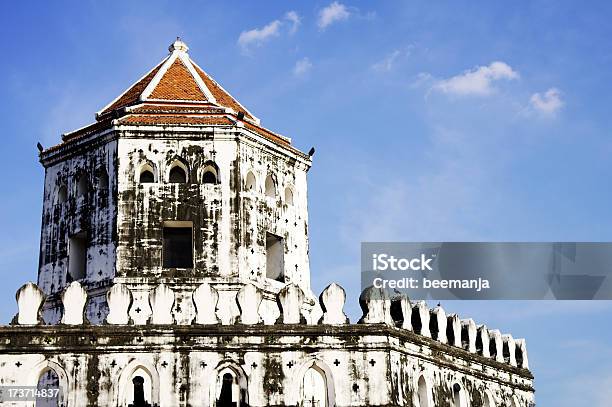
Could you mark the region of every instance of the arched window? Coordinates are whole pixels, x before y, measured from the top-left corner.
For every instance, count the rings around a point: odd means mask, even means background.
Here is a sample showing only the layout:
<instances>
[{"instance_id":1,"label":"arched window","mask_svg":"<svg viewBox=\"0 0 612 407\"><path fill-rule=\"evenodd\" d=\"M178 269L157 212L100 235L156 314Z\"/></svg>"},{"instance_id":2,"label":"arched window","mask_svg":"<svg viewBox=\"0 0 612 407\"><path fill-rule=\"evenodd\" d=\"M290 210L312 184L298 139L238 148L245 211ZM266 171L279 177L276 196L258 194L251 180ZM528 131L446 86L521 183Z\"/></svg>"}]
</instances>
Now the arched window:
<instances>
[{"instance_id":1,"label":"arched window","mask_svg":"<svg viewBox=\"0 0 612 407\"><path fill-rule=\"evenodd\" d=\"M303 379L302 388L303 394L302 398L304 407L328 407L327 381L324 372L317 366L313 364L306 372Z\"/></svg>"},{"instance_id":2,"label":"arched window","mask_svg":"<svg viewBox=\"0 0 612 407\"><path fill-rule=\"evenodd\" d=\"M209 163L206 163L203 170L202 181L203 184L217 184L219 177L217 165L212 162L207 162Z\"/></svg>"},{"instance_id":3,"label":"arched window","mask_svg":"<svg viewBox=\"0 0 612 407\"><path fill-rule=\"evenodd\" d=\"M418 381L418 389L417 393L418 407L431 407L429 401L430 397L429 395L429 391L426 380L423 376L420 376L419 380Z\"/></svg>"},{"instance_id":4,"label":"arched window","mask_svg":"<svg viewBox=\"0 0 612 407\"><path fill-rule=\"evenodd\" d=\"M82 196L86 196L88 191L88 185L87 178L85 173L84 173L79 176L77 183L77 196L81 197Z\"/></svg>"},{"instance_id":5,"label":"arched window","mask_svg":"<svg viewBox=\"0 0 612 407\"><path fill-rule=\"evenodd\" d=\"M169 178L168 178L170 183L186 183L187 181L187 175L186 171L182 166L177 163L170 170L169 174Z\"/></svg>"},{"instance_id":6,"label":"arched window","mask_svg":"<svg viewBox=\"0 0 612 407\"><path fill-rule=\"evenodd\" d=\"M37 391L44 391L48 394L55 395L56 389L60 388L60 380L58 375L51 367L42 372L37 383ZM64 389L60 389L60 390L56 397L44 398L38 398L36 402L36 407L54 407L63 405L64 401Z\"/></svg>"},{"instance_id":7,"label":"arched window","mask_svg":"<svg viewBox=\"0 0 612 407\"><path fill-rule=\"evenodd\" d=\"M67 200L67 189L66 185L61 185L58 190L57 195L56 201L58 204L62 204L66 202Z\"/></svg>"},{"instance_id":8,"label":"arched window","mask_svg":"<svg viewBox=\"0 0 612 407\"><path fill-rule=\"evenodd\" d=\"M247 405L247 394L246 383L231 367L225 367L219 371L215 388L215 406L220 407L233 407Z\"/></svg>"},{"instance_id":9,"label":"arched window","mask_svg":"<svg viewBox=\"0 0 612 407\"><path fill-rule=\"evenodd\" d=\"M465 392L465 391L458 383L454 383L452 387L452 407L467 407L467 398Z\"/></svg>"},{"instance_id":10,"label":"arched window","mask_svg":"<svg viewBox=\"0 0 612 407\"><path fill-rule=\"evenodd\" d=\"M488 391L485 391L484 395L483 396L483 407L495 407L495 404L491 395Z\"/></svg>"},{"instance_id":11,"label":"arched window","mask_svg":"<svg viewBox=\"0 0 612 407\"><path fill-rule=\"evenodd\" d=\"M269 174L266 178L265 183L265 195L268 197L275 198L276 196L276 187L275 183L273 179Z\"/></svg>"},{"instance_id":12,"label":"arched window","mask_svg":"<svg viewBox=\"0 0 612 407\"><path fill-rule=\"evenodd\" d=\"M142 367L138 367L134 371L131 376L127 385L126 398L125 403L131 407L145 407L152 404L152 382L151 377L148 371Z\"/></svg>"},{"instance_id":13,"label":"arched window","mask_svg":"<svg viewBox=\"0 0 612 407\"><path fill-rule=\"evenodd\" d=\"M98 188L101 192L102 191L108 190L109 186L109 178L107 173L105 169L101 169L99 173L98 182Z\"/></svg>"},{"instance_id":14,"label":"arched window","mask_svg":"<svg viewBox=\"0 0 612 407\"><path fill-rule=\"evenodd\" d=\"M153 168L148 163L141 168L139 176L139 182L142 183L153 183L155 182L155 178Z\"/></svg>"},{"instance_id":15,"label":"arched window","mask_svg":"<svg viewBox=\"0 0 612 407\"><path fill-rule=\"evenodd\" d=\"M246 190L249 191L255 191L256 189L256 179L254 174L252 174L254 173L250 171L247 173L246 182Z\"/></svg>"},{"instance_id":16,"label":"arched window","mask_svg":"<svg viewBox=\"0 0 612 407\"><path fill-rule=\"evenodd\" d=\"M293 192L290 187L286 187L285 190L285 203L288 205L293 205L294 202L293 197Z\"/></svg>"}]
</instances>

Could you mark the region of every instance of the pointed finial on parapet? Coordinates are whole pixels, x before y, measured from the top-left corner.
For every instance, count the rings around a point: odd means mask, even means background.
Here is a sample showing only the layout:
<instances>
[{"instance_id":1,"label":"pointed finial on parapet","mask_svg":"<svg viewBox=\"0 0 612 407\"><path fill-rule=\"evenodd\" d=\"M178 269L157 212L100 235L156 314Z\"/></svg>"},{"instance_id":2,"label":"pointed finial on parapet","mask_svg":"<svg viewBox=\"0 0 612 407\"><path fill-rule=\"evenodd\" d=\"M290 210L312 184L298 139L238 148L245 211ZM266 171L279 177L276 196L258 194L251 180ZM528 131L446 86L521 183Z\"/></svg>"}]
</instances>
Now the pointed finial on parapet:
<instances>
[{"instance_id":1,"label":"pointed finial on parapet","mask_svg":"<svg viewBox=\"0 0 612 407\"><path fill-rule=\"evenodd\" d=\"M290 283L283 287L280 291L277 297L278 303L280 309L281 315L279 318L279 322L285 324L298 324L303 322L301 309L304 301L305 295L302 289L297 284Z\"/></svg>"},{"instance_id":2,"label":"pointed finial on parapet","mask_svg":"<svg viewBox=\"0 0 612 407\"><path fill-rule=\"evenodd\" d=\"M335 283L332 283L325 288L319 297L319 302L324 314L321 319L321 324L328 324L337 325L349 323L349 320L343 310L346 299L346 294L344 289L339 285Z\"/></svg>"},{"instance_id":3,"label":"pointed finial on parapet","mask_svg":"<svg viewBox=\"0 0 612 407\"><path fill-rule=\"evenodd\" d=\"M87 292L78 281L73 281L62 293L61 297L63 305L63 315L61 321L62 324L73 325L78 325L88 322L84 314L85 307L87 300Z\"/></svg>"},{"instance_id":4,"label":"pointed finial on parapet","mask_svg":"<svg viewBox=\"0 0 612 407\"><path fill-rule=\"evenodd\" d=\"M448 343L447 332L447 315L439 302L438 304L431 312L431 317L435 323L435 326L437 330L436 335L436 340L444 344Z\"/></svg>"},{"instance_id":5,"label":"pointed finial on parapet","mask_svg":"<svg viewBox=\"0 0 612 407\"><path fill-rule=\"evenodd\" d=\"M373 323L383 323L391 326L395 326L391 313L391 302L388 294L386 290L372 286L370 286L363 290L360 296L359 301L363 313L361 318L358 323L372 324Z\"/></svg>"},{"instance_id":6,"label":"pointed finial on parapet","mask_svg":"<svg viewBox=\"0 0 612 407\"><path fill-rule=\"evenodd\" d=\"M16 293L16 298L18 306L18 313L13 322L22 325L37 325L42 323L41 309L45 299L45 296L43 292L37 285L32 282L28 282L18 289Z\"/></svg>"},{"instance_id":7,"label":"pointed finial on parapet","mask_svg":"<svg viewBox=\"0 0 612 407\"><path fill-rule=\"evenodd\" d=\"M516 353L517 365L522 368L529 369L528 355L527 353L526 340L521 338L522 339L515 339L516 349Z\"/></svg>"},{"instance_id":8,"label":"pointed finial on parapet","mask_svg":"<svg viewBox=\"0 0 612 407\"><path fill-rule=\"evenodd\" d=\"M161 283L153 290L149 293L149 303L152 311L150 323L155 324L173 324L174 322L172 311L175 299L175 295L172 289L165 284Z\"/></svg>"},{"instance_id":9,"label":"pointed finial on parapet","mask_svg":"<svg viewBox=\"0 0 612 407\"><path fill-rule=\"evenodd\" d=\"M417 332L417 326L413 327L416 332L423 336L427 337L431 337L430 326L430 312L426 302L424 301L420 301L413 306L412 312L416 314L417 318L414 318L420 322L420 328Z\"/></svg>"},{"instance_id":10,"label":"pointed finial on parapet","mask_svg":"<svg viewBox=\"0 0 612 407\"><path fill-rule=\"evenodd\" d=\"M216 289L206 282L201 283L192 294L192 300L195 306L196 314L194 321L195 324L210 325L218 324L219 320L216 314L217 304L219 299L219 295Z\"/></svg>"},{"instance_id":11,"label":"pointed finial on parapet","mask_svg":"<svg viewBox=\"0 0 612 407\"><path fill-rule=\"evenodd\" d=\"M106 322L109 324L118 324L125 325L129 323L129 309L133 300L131 291L123 284L119 283L115 283L107 293L107 303L109 308L109 312L106 318Z\"/></svg>"},{"instance_id":12,"label":"pointed finial on parapet","mask_svg":"<svg viewBox=\"0 0 612 407\"><path fill-rule=\"evenodd\" d=\"M259 308L261 304L263 297L260 289L251 283L248 283L240 289L236 295L236 299L240 312L239 321L243 324L257 324L261 322L261 318L259 312Z\"/></svg>"},{"instance_id":13,"label":"pointed finial on parapet","mask_svg":"<svg viewBox=\"0 0 612 407\"><path fill-rule=\"evenodd\" d=\"M391 314L392 318L397 326L403 329L407 330L412 331L412 306L408 297L406 294L400 294L392 297L391 302Z\"/></svg>"}]
</instances>

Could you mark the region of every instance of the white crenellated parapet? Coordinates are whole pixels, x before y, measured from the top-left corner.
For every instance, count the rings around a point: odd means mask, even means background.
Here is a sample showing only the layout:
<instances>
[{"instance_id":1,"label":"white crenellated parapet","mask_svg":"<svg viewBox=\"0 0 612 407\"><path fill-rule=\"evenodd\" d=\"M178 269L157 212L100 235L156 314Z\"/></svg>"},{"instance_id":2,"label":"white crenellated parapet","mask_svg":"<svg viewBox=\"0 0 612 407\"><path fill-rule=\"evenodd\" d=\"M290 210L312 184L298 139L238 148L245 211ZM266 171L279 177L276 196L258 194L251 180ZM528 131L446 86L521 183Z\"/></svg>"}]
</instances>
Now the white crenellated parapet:
<instances>
[{"instance_id":1,"label":"white crenellated parapet","mask_svg":"<svg viewBox=\"0 0 612 407\"><path fill-rule=\"evenodd\" d=\"M521 363L519 364L517 359L517 364L521 367L527 369L529 369L528 355L527 352L526 344L526 340L521 338L522 339L515 339L516 348L520 351L521 355Z\"/></svg>"},{"instance_id":2,"label":"white crenellated parapet","mask_svg":"<svg viewBox=\"0 0 612 407\"><path fill-rule=\"evenodd\" d=\"M87 292L78 281L74 281L62 292L61 296L63 307L63 313L61 321L62 324L71 325L79 325L85 323L86 319L84 313L87 300Z\"/></svg>"},{"instance_id":3,"label":"white crenellated parapet","mask_svg":"<svg viewBox=\"0 0 612 407\"><path fill-rule=\"evenodd\" d=\"M20 325L37 325L43 322L40 313L43 304L45 300L45 296L42 290L37 285L32 282L28 282L18 289L16 293L16 299L18 306L18 314L16 318L16 323Z\"/></svg>"},{"instance_id":4,"label":"white crenellated parapet","mask_svg":"<svg viewBox=\"0 0 612 407\"><path fill-rule=\"evenodd\" d=\"M261 318L259 312L259 308L261 304L263 297L260 289L251 283L247 283L237 292L236 299L240 312L239 321L243 324L247 324L251 325L261 323Z\"/></svg>"},{"instance_id":5,"label":"white crenellated parapet","mask_svg":"<svg viewBox=\"0 0 612 407\"><path fill-rule=\"evenodd\" d=\"M427 337L431 337L431 333L429 327L430 316L430 312L426 302L424 301L420 301L414 305L412 312L416 314L419 318L421 327L420 332L421 335Z\"/></svg>"},{"instance_id":6,"label":"white crenellated parapet","mask_svg":"<svg viewBox=\"0 0 612 407\"><path fill-rule=\"evenodd\" d=\"M503 363L504 362L503 349L503 344L501 332L498 330L489 330L489 335L490 339L493 343L496 351L495 357L495 361Z\"/></svg>"},{"instance_id":7,"label":"white crenellated parapet","mask_svg":"<svg viewBox=\"0 0 612 407\"><path fill-rule=\"evenodd\" d=\"M335 283L332 283L325 288L319 297L319 301L323 314L321 320L321 324L339 325L348 323L349 319L343 311L346 299L346 294L344 289L339 285Z\"/></svg>"},{"instance_id":8,"label":"white crenellated parapet","mask_svg":"<svg viewBox=\"0 0 612 407\"><path fill-rule=\"evenodd\" d=\"M192 294L192 300L196 311L196 315L193 322L196 324L205 325L213 325L219 323L216 313L216 309L219 297L219 295L216 289L206 282L204 282L196 288Z\"/></svg>"},{"instance_id":9,"label":"white crenellated parapet","mask_svg":"<svg viewBox=\"0 0 612 407\"><path fill-rule=\"evenodd\" d=\"M283 287L278 294L278 303L280 308L281 314L279 322L283 324L300 324L302 321L302 305L304 301L305 295L302 289L297 284L290 283Z\"/></svg>"},{"instance_id":10,"label":"white crenellated parapet","mask_svg":"<svg viewBox=\"0 0 612 407\"><path fill-rule=\"evenodd\" d=\"M512 366L517 366L516 355L516 345L512 335L508 334L504 335L502 335L502 339L504 344L507 346L509 354L509 358L508 363Z\"/></svg>"},{"instance_id":11,"label":"white crenellated parapet","mask_svg":"<svg viewBox=\"0 0 612 407\"><path fill-rule=\"evenodd\" d=\"M158 286L149 293L149 302L152 312L150 322L153 324L173 324L174 322L172 311L175 299L175 295L172 289L161 282Z\"/></svg>"},{"instance_id":12,"label":"white crenellated parapet","mask_svg":"<svg viewBox=\"0 0 612 407\"><path fill-rule=\"evenodd\" d=\"M451 332L453 336L451 345L458 347L462 347L461 334L461 320L457 314L449 314L447 317L447 327L449 327ZM450 337L446 339L450 341Z\"/></svg>"},{"instance_id":13,"label":"white crenellated parapet","mask_svg":"<svg viewBox=\"0 0 612 407\"><path fill-rule=\"evenodd\" d=\"M480 339L482 346L482 356L486 357L490 357L490 344L489 333L488 328L484 325L480 325L477 330L477 337L480 337Z\"/></svg>"},{"instance_id":14,"label":"white crenellated parapet","mask_svg":"<svg viewBox=\"0 0 612 407\"><path fill-rule=\"evenodd\" d=\"M391 326L395 325L391 315L391 302L388 294L386 290L372 286L370 286L363 290L359 298L359 302L363 313L361 318L358 323L372 324L373 323L383 323Z\"/></svg>"},{"instance_id":15,"label":"white crenellated parapet","mask_svg":"<svg viewBox=\"0 0 612 407\"><path fill-rule=\"evenodd\" d=\"M476 353L476 342L477 330L476 325L473 319L461 320L462 330L465 329L467 332L468 343L467 344L467 350L471 353Z\"/></svg>"},{"instance_id":16,"label":"white crenellated parapet","mask_svg":"<svg viewBox=\"0 0 612 407\"><path fill-rule=\"evenodd\" d=\"M397 326L408 331L412 331L412 305L407 295L405 294L400 294L395 296L391 300L391 315Z\"/></svg>"},{"instance_id":17,"label":"white crenellated parapet","mask_svg":"<svg viewBox=\"0 0 612 407\"><path fill-rule=\"evenodd\" d=\"M132 294L128 287L120 283L115 283L107 293L107 303L109 308L109 312L106 318L106 322L109 324L120 324L125 325L129 323L129 309L133 300Z\"/></svg>"},{"instance_id":18,"label":"white crenellated parapet","mask_svg":"<svg viewBox=\"0 0 612 407\"><path fill-rule=\"evenodd\" d=\"M447 316L443 308L438 304L431 312L431 317L435 320L437 327L438 331L437 336L437 341L445 344L448 343L447 335L446 331L447 325Z\"/></svg>"}]
</instances>

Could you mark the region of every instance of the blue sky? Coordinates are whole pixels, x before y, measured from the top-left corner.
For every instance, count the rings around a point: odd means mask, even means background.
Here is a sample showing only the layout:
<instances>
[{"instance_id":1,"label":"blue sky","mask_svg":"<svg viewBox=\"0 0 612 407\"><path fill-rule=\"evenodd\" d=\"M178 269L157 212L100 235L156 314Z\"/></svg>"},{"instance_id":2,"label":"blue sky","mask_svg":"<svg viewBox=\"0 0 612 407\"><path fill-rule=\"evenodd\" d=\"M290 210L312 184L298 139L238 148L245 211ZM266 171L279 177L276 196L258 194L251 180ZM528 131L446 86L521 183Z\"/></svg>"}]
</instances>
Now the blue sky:
<instances>
[{"instance_id":1,"label":"blue sky","mask_svg":"<svg viewBox=\"0 0 612 407\"><path fill-rule=\"evenodd\" d=\"M249 2L170 1L11 3L0 16L4 61L0 66L0 110L2 117L4 196L0 204L0 271L3 281L0 319L7 322L15 312L14 291L26 280L36 280L43 173L37 161L36 141L48 146L58 142L60 134L91 122L94 114L166 55L166 47L178 34L189 44L192 57L262 120L263 125L291 137L301 150L317 149L309 179L311 267L315 292L334 280L347 287L352 320L358 317L359 243L363 240L445 241L450 240L547 241L608 241L612 240L611 134L612 32L612 5L607 2L530 1L510 3L465 1L306 2L283 1ZM527 340L531 364L536 377L537 401L540 406L608 406L612 395L612 303L602 302L448 302L445 308Z\"/></svg>"}]
</instances>

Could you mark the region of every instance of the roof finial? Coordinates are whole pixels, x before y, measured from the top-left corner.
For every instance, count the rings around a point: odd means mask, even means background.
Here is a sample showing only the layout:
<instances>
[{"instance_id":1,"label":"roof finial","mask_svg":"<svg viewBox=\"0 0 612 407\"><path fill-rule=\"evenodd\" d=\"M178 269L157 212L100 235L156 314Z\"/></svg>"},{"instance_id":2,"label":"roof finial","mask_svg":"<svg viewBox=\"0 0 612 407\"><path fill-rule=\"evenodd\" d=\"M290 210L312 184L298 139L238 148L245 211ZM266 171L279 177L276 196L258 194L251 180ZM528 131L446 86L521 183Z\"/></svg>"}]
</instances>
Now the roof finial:
<instances>
[{"instance_id":1,"label":"roof finial","mask_svg":"<svg viewBox=\"0 0 612 407\"><path fill-rule=\"evenodd\" d=\"M184 43L177 35L176 41L171 44L168 49L171 53L177 51L181 51L186 53L189 49L189 48L186 43Z\"/></svg>"}]
</instances>

